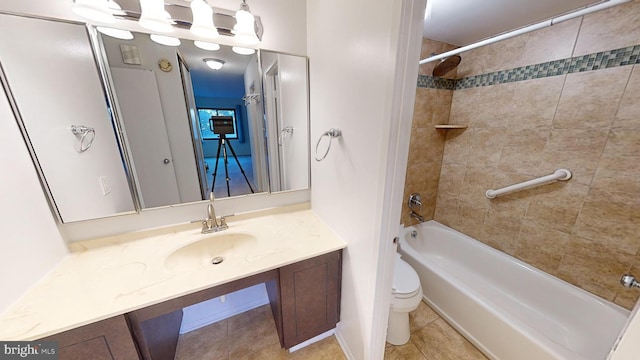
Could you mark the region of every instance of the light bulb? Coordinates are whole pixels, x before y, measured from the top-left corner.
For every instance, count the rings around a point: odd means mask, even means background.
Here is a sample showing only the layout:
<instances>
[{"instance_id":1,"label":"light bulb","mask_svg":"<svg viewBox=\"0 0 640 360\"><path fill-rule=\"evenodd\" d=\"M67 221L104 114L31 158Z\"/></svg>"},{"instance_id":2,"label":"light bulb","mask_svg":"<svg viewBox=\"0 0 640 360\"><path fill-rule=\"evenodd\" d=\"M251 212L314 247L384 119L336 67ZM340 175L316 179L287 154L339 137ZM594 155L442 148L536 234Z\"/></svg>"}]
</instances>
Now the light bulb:
<instances>
[{"instance_id":1,"label":"light bulb","mask_svg":"<svg viewBox=\"0 0 640 360\"><path fill-rule=\"evenodd\" d=\"M206 58L208 59L203 59L203 60L208 67L214 70L218 70L222 68L225 62L221 60Z\"/></svg>"},{"instance_id":2,"label":"light bulb","mask_svg":"<svg viewBox=\"0 0 640 360\"><path fill-rule=\"evenodd\" d=\"M151 40L159 44L169 46L179 46L181 43L180 39L173 37L155 34L151 34L150 36Z\"/></svg>"},{"instance_id":3,"label":"light bulb","mask_svg":"<svg viewBox=\"0 0 640 360\"><path fill-rule=\"evenodd\" d=\"M201 41L196 41L198 40L194 41L194 45L199 48L205 50L212 51L216 51L220 49L220 45L216 43L207 42Z\"/></svg>"},{"instance_id":4,"label":"light bulb","mask_svg":"<svg viewBox=\"0 0 640 360\"><path fill-rule=\"evenodd\" d=\"M167 33L173 31L172 22L169 14L165 10L163 0L140 0L141 12L141 16L138 23L143 27L152 31Z\"/></svg>"},{"instance_id":5,"label":"light bulb","mask_svg":"<svg viewBox=\"0 0 640 360\"><path fill-rule=\"evenodd\" d=\"M219 36L219 34L213 22L213 9L202 0L193 0L190 5L193 17L192 25L190 30L194 35L206 38L215 38Z\"/></svg>"},{"instance_id":6,"label":"light bulb","mask_svg":"<svg viewBox=\"0 0 640 360\"><path fill-rule=\"evenodd\" d=\"M232 46L232 51L238 54L243 55L251 55L255 53L255 49L250 48L240 47L234 46L233 48Z\"/></svg>"},{"instance_id":7,"label":"light bulb","mask_svg":"<svg viewBox=\"0 0 640 360\"><path fill-rule=\"evenodd\" d=\"M111 37L120 39L125 40L130 40L134 38L133 34L130 31L112 28L106 27L101 27L99 26L95 28L101 33Z\"/></svg>"},{"instance_id":8,"label":"light bulb","mask_svg":"<svg viewBox=\"0 0 640 360\"><path fill-rule=\"evenodd\" d=\"M235 13L236 23L232 31L235 36L234 37L239 43L247 45L254 45L259 43L260 41L256 35L255 30L255 19L253 15L250 11L248 5L243 1L239 10Z\"/></svg>"}]
</instances>

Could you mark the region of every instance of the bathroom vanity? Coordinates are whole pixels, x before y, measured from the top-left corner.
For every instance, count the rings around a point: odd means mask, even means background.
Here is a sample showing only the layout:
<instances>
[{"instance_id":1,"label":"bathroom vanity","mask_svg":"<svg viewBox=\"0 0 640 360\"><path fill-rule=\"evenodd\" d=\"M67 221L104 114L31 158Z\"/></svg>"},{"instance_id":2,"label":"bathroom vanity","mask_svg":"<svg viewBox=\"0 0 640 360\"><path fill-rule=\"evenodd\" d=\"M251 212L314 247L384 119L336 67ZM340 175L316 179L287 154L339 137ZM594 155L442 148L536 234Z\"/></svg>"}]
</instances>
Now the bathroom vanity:
<instances>
[{"instance_id":1,"label":"bathroom vanity","mask_svg":"<svg viewBox=\"0 0 640 360\"><path fill-rule=\"evenodd\" d=\"M344 243L309 210L307 204L303 204L232 217L228 221L229 229L215 234L200 234L199 224L188 224L144 231L72 244L73 253L11 308L0 316L0 338L4 340L51 340L59 342L61 359L84 359L88 357L99 359L173 359L182 315L182 308L260 283L265 283L281 345L289 348L335 327L340 313L341 262ZM211 258L218 256L224 259L221 264L211 264Z\"/></svg>"}]
</instances>

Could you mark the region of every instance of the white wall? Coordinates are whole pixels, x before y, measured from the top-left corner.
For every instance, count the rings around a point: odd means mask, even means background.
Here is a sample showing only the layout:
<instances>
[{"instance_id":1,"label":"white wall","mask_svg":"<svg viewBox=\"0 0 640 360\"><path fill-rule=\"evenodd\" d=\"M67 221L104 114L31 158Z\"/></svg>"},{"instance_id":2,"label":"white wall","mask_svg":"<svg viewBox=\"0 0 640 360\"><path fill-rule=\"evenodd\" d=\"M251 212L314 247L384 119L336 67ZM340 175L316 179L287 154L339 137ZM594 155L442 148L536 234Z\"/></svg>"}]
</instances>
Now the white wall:
<instances>
[{"instance_id":1,"label":"white wall","mask_svg":"<svg viewBox=\"0 0 640 360\"><path fill-rule=\"evenodd\" d=\"M1 202L0 209L0 232L1 236L0 269L2 276L2 291L0 291L0 313L4 310L67 255L67 250L55 224L40 185L37 175L2 87L0 85L0 162L3 168L0 183Z\"/></svg>"},{"instance_id":2,"label":"white wall","mask_svg":"<svg viewBox=\"0 0 640 360\"><path fill-rule=\"evenodd\" d=\"M381 359L383 354L386 317L389 305L393 262L393 234L398 234L408 142L418 57L419 37L413 35L412 50L404 49L400 56L396 55L409 34L405 24L411 23L414 31L420 32L420 23L414 24L410 19L420 20L423 11L411 12L408 7L413 1L366 1L308 0L308 54L310 58L311 128L312 153L316 142L321 133L331 128L340 128L343 133L323 162L312 162L312 209L348 243L343 262L343 274L341 320L336 335L351 359ZM413 62L409 69L405 69L406 61ZM405 52L411 52L413 59L409 59Z\"/></svg>"},{"instance_id":3,"label":"white wall","mask_svg":"<svg viewBox=\"0 0 640 360\"><path fill-rule=\"evenodd\" d=\"M57 206L64 221L77 221L108 216L113 214L134 211L133 201L122 163L109 112L91 47L85 27L79 25L6 15L0 15L0 58L23 120ZM71 131L71 125L84 125L95 129L95 139L86 152L77 152L81 142ZM101 185L101 180L107 184L108 192ZM86 143L92 135L87 135Z\"/></svg>"}]
</instances>

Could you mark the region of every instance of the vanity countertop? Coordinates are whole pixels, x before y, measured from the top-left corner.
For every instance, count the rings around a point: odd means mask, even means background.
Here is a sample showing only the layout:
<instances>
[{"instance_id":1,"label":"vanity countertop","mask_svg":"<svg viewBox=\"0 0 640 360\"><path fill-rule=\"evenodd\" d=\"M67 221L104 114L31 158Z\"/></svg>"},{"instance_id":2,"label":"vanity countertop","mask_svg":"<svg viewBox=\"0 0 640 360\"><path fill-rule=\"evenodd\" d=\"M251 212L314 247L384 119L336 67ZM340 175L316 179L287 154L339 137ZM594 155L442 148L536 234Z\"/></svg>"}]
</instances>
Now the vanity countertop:
<instances>
[{"instance_id":1,"label":"vanity countertop","mask_svg":"<svg viewBox=\"0 0 640 360\"><path fill-rule=\"evenodd\" d=\"M0 315L0 340L34 340L172 299L201 290L344 248L346 244L310 210L308 203L238 215L228 218L229 229L218 233L201 234L201 223L184 224L136 232L70 244L71 254L37 283L9 309ZM241 256L230 258L218 265L201 266L195 269L168 270L165 262L168 256L185 245L210 237L223 236L232 234L247 234L255 236L256 241L242 248Z\"/></svg>"}]
</instances>

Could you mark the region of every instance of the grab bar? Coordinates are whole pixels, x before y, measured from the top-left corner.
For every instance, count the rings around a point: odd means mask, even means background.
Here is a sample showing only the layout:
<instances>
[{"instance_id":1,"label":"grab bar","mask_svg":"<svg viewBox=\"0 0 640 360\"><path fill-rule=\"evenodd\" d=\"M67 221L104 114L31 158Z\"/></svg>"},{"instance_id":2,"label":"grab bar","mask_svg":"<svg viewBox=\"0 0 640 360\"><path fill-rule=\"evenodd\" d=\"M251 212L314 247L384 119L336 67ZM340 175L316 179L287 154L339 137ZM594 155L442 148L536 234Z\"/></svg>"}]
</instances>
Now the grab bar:
<instances>
[{"instance_id":1,"label":"grab bar","mask_svg":"<svg viewBox=\"0 0 640 360\"><path fill-rule=\"evenodd\" d=\"M486 198L492 199L498 196L536 186L541 185L553 181L559 180L564 181L569 180L572 176L571 172L566 169L558 169L552 174L530 180L520 183L508 186L503 188L492 190L487 190L485 194Z\"/></svg>"}]
</instances>

